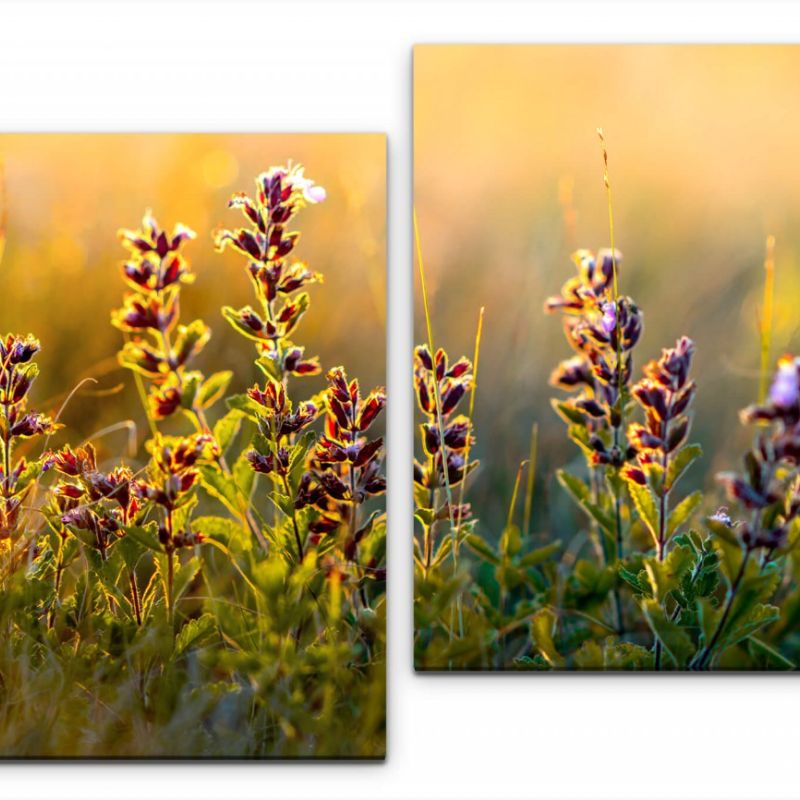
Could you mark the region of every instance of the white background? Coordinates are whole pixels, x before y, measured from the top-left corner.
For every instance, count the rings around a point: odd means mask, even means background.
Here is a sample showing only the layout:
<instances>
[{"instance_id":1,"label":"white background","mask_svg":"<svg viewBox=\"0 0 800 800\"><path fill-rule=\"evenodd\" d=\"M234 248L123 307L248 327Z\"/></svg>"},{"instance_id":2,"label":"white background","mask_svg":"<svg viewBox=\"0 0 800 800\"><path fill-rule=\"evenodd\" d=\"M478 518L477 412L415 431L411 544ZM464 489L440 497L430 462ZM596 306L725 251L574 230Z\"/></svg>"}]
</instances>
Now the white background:
<instances>
[{"instance_id":1,"label":"white background","mask_svg":"<svg viewBox=\"0 0 800 800\"><path fill-rule=\"evenodd\" d=\"M0 764L0 797L218 798L480 798L799 797L797 770L800 687L797 677L667 676L517 676L417 677L411 671L411 411L411 82L412 44L435 42L624 42L790 41L798 39L797 17L791 3L633 3L415 2L84 3L0 2L0 130L321 131L384 131L389 134L390 278L389 468L390 562L389 758L385 764L251 764L238 765Z\"/></svg>"}]
</instances>

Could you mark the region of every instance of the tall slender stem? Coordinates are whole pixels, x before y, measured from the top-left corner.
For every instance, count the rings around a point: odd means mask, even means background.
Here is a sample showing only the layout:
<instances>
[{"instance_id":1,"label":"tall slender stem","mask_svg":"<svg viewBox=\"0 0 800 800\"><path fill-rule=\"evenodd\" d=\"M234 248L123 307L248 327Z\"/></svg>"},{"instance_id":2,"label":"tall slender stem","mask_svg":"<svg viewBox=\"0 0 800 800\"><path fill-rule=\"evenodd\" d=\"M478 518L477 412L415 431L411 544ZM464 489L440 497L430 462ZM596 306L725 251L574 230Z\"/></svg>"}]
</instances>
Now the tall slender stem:
<instances>
[{"instance_id":1,"label":"tall slender stem","mask_svg":"<svg viewBox=\"0 0 800 800\"><path fill-rule=\"evenodd\" d=\"M173 527L172 512L170 509L167 514L168 543L165 550L167 561L167 608L168 620L170 627L174 633L174 564L173 559L174 555L174 551L172 542L173 538Z\"/></svg>"},{"instance_id":2,"label":"tall slender stem","mask_svg":"<svg viewBox=\"0 0 800 800\"><path fill-rule=\"evenodd\" d=\"M292 522L295 539L298 552L298 562L301 563L304 559L304 547L300 535L294 507L292 504L292 512L290 516ZM287 475L283 474L283 485L288 497L291 499L291 490L289 484Z\"/></svg>"},{"instance_id":3,"label":"tall slender stem","mask_svg":"<svg viewBox=\"0 0 800 800\"><path fill-rule=\"evenodd\" d=\"M597 131L601 146L604 168L603 178L606 192L612 265L612 284L615 321L616 354L615 361L615 385L617 394L612 422L614 448L619 452L621 441L621 433L624 423L624 414L622 344L619 305L618 267L617 263L615 241L615 230L613 213L612 192L608 164L608 154L603 129L598 126ZM621 484L616 480L614 501L615 505L616 554L618 562L624 557L623 542L622 507ZM617 618L620 635L624 634L624 625L621 602L618 590L615 586L614 593L617 609Z\"/></svg>"},{"instance_id":4,"label":"tall slender stem","mask_svg":"<svg viewBox=\"0 0 800 800\"><path fill-rule=\"evenodd\" d=\"M666 418L663 423L662 430L663 451L662 456L662 466L663 472L659 496L659 523L657 549L657 560L662 563L665 557L668 510L668 498L669 488L667 484L667 476L669 464L668 439L669 431L669 422L672 400L671 395L667 407ZM661 641L656 636L654 655L654 667L657 672L661 669L663 647Z\"/></svg>"},{"instance_id":5,"label":"tall slender stem","mask_svg":"<svg viewBox=\"0 0 800 800\"><path fill-rule=\"evenodd\" d=\"M132 567L129 570L129 580L131 592L131 599L137 624L140 628L142 624L141 607L135 573Z\"/></svg>"},{"instance_id":6,"label":"tall slender stem","mask_svg":"<svg viewBox=\"0 0 800 800\"><path fill-rule=\"evenodd\" d=\"M738 590L744 575L746 566L752 551L749 547L745 552L739 569L735 578L729 589L724 609L722 615L710 640L693 662L690 668L697 670L704 669L724 629L729 616Z\"/></svg>"}]
</instances>

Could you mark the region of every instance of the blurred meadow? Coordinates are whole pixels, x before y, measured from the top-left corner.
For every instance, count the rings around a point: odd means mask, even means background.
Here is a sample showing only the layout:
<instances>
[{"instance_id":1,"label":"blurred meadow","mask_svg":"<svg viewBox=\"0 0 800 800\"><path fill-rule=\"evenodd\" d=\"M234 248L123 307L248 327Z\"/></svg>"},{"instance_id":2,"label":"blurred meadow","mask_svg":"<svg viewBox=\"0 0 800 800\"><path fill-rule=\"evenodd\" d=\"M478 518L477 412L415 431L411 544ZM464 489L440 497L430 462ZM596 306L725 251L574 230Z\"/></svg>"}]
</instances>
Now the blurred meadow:
<instances>
[{"instance_id":1,"label":"blurred meadow","mask_svg":"<svg viewBox=\"0 0 800 800\"><path fill-rule=\"evenodd\" d=\"M738 423L738 410L757 398L759 361L758 316L763 300L765 237L776 236L774 329L771 360L800 346L797 313L800 281L800 114L796 102L800 48L787 46L456 46L416 46L414 57L414 188L435 341L454 357L472 354L479 308L486 306L475 410L476 444L471 452L481 462L467 493L482 534L490 539L502 530L517 467L527 457L532 423L540 424L534 526L546 538L570 535L583 517L554 479L554 470L580 463L581 457L550 405L550 398L564 393L547 385L550 372L569 352L558 317L543 314L543 304L574 272L570 252L610 245L601 151L595 129L602 126L608 146L617 247L622 253L620 292L634 296L644 312L644 334L637 349L634 372L684 333L695 341L697 389L692 433L706 454L686 478L687 488L713 488L716 471L736 468L752 434ZM427 341L418 284L415 316L416 342Z\"/></svg>"},{"instance_id":2,"label":"blurred meadow","mask_svg":"<svg viewBox=\"0 0 800 800\"><path fill-rule=\"evenodd\" d=\"M75 442L124 420L134 420L140 442L149 432L131 375L117 363L116 355L123 338L109 323L111 310L118 307L124 290L119 267L126 254L117 238L118 228L137 228L147 207L168 230L179 220L198 234L185 248L197 280L182 293L181 317L205 319L213 335L201 358L199 368L234 370L233 391L242 391L261 377L252 362L252 353L219 314L223 304L239 307L250 301L253 290L237 254L230 250L215 252L211 232L232 221L226 204L232 192L253 192L255 176L272 164L302 162L308 175L328 190L324 214L307 214L296 256L324 274L325 285L314 292L314 306L303 322L304 345L320 356L324 374L308 379L307 388L317 392L325 385L324 370L341 362L370 385L384 383L385 261L385 138L379 135L123 134L5 134L0 137L0 160L6 181L0 200L6 221L5 253L0 267L1 329L35 333L42 343L37 394L41 408L54 411L83 377L97 380L83 385L61 415ZM109 434L108 448L121 452L128 435L122 430Z\"/></svg>"}]
</instances>

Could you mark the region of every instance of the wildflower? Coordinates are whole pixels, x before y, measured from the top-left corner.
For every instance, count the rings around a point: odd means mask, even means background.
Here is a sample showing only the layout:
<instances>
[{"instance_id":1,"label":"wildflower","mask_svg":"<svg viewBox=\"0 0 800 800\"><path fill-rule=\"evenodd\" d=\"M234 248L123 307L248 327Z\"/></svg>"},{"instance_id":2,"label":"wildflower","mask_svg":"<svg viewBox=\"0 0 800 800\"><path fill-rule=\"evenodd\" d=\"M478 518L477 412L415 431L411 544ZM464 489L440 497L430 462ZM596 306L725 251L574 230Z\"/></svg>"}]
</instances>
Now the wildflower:
<instances>
[{"instance_id":1,"label":"wildflower","mask_svg":"<svg viewBox=\"0 0 800 800\"><path fill-rule=\"evenodd\" d=\"M794 358L784 357L778 361L778 368L769 392L769 400L778 408L787 409L797 404L800 399L800 358Z\"/></svg>"},{"instance_id":2,"label":"wildflower","mask_svg":"<svg viewBox=\"0 0 800 800\"><path fill-rule=\"evenodd\" d=\"M743 423L756 422L769 423L769 427L759 428L753 445L744 458L744 468L741 474L734 472L719 472L717 479L731 499L754 512L753 521L743 523L739 530L742 545L750 549L763 548L767 553L766 558L785 543L789 528L800 514L800 486L797 479L797 469L800 462L800 403L795 393L800 360L785 355L779 360L768 400L764 406L749 406L740 415Z\"/></svg>"},{"instance_id":3,"label":"wildflower","mask_svg":"<svg viewBox=\"0 0 800 800\"><path fill-rule=\"evenodd\" d=\"M607 302L602 304L601 309L602 313L601 326L605 333L610 334L616 329L617 322L616 303L612 302Z\"/></svg>"},{"instance_id":4,"label":"wildflower","mask_svg":"<svg viewBox=\"0 0 800 800\"><path fill-rule=\"evenodd\" d=\"M133 291L125 296L122 307L112 313L112 324L132 337L119 352L119 361L125 367L141 374L151 382L148 398L148 408L154 420L163 420L182 410L189 412L199 429L207 430L203 409L216 399L203 393L204 376L198 371L187 372L187 365L203 349L211 335L210 329L199 319L187 325L180 324L180 286L194 281L190 263L182 251L185 243L195 238L195 233L182 224L177 224L170 235L160 227L148 209L138 230L119 230L119 239L131 256L122 265L123 278ZM224 373L219 373L209 378L210 383L218 381Z\"/></svg>"},{"instance_id":5,"label":"wildflower","mask_svg":"<svg viewBox=\"0 0 800 800\"><path fill-rule=\"evenodd\" d=\"M223 315L238 332L256 343L260 363L272 377L282 381L288 375L304 376L318 374L320 369L317 359L304 357L303 349L296 346L290 339L310 304L310 296L303 289L311 284L321 282L322 276L308 268L306 262L289 260L300 234L286 229L287 225L304 206L325 200L325 190L306 177L301 165L273 167L256 178L256 192L254 198L240 192L231 198L229 207L241 210L250 227L231 230L221 229L215 233L215 245L220 252L228 246L248 258L248 271L261 307L257 310L248 305L238 309L223 307Z\"/></svg>"},{"instance_id":6,"label":"wildflower","mask_svg":"<svg viewBox=\"0 0 800 800\"><path fill-rule=\"evenodd\" d=\"M433 490L441 486L459 484L469 472L477 466L477 462L465 464L462 454L474 441L471 422L464 416L451 417L472 384L472 364L467 358L461 358L450 365L446 352L440 348L433 357L425 345L416 347L414 356L415 368L414 378L419 408L426 414L427 422L421 426L424 449L430 463L426 465L417 464L415 468L415 481L424 487ZM435 397L438 393L441 408L437 410ZM441 431L444 432L444 448L441 447Z\"/></svg>"},{"instance_id":7,"label":"wildflower","mask_svg":"<svg viewBox=\"0 0 800 800\"><path fill-rule=\"evenodd\" d=\"M69 446L48 455L52 468L69 480L62 479L56 488L55 503L62 524L70 529L88 532L102 559L106 560L108 549L124 531L124 526L132 523L139 513L139 502L132 491L133 473L128 467L119 466L106 473L98 469L95 448L90 444L73 451Z\"/></svg>"},{"instance_id":8,"label":"wildflower","mask_svg":"<svg viewBox=\"0 0 800 800\"><path fill-rule=\"evenodd\" d=\"M51 434L62 426L45 414L28 409L28 395L39 371L33 359L40 349L40 344L32 335L22 336L14 334L7 334L0 337L0 453L3 457L0 461L0 542L7 542L14 538L21 520L22 505L34 483L25 477L28 465L25 458L14 459L14 450L18 440ZM44 458L29 466L43 468Z\"/></svg>"}]
</instances>

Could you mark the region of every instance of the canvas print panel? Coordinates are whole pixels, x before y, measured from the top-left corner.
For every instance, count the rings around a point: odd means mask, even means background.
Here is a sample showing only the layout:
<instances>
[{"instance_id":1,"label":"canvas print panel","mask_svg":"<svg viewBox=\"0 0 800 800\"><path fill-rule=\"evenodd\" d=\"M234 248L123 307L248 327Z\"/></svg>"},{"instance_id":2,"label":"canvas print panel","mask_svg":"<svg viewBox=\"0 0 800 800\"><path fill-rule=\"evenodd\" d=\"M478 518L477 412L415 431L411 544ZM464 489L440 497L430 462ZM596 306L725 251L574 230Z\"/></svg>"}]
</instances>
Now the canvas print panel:
<instances>
[{"instance_id":1,"label":"canvas print panel","mask_svg":"<svg viewBox=\"0 0 800 800\"><path fill-rule=\"evenodd\" d=\"M415 665L420 670L644 670L648 671L791 670L800 662L800 637L794 610L800 597L800 371L797 304L800 189L800 118L793 100L800 59L797 47L689 46L422 46L415 49L414 94L416 297L414 376L417 411L415 480Z\"/></svg>"},{"instance_id":2,"label":"canvas print panel","mask_svg":"<svg viewBox=\"0 0 800 800\"><path fill-rule=\"evenodd\" d=\"M0 285L0 626L0 757L383 758L385 750L385 536L383 451L385 275L385 138L371 135L33 135L0 135Z\"/></svg>"}]
</instances>

